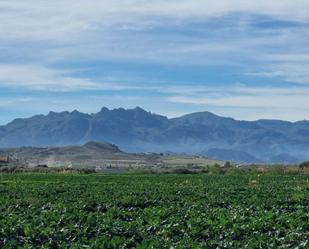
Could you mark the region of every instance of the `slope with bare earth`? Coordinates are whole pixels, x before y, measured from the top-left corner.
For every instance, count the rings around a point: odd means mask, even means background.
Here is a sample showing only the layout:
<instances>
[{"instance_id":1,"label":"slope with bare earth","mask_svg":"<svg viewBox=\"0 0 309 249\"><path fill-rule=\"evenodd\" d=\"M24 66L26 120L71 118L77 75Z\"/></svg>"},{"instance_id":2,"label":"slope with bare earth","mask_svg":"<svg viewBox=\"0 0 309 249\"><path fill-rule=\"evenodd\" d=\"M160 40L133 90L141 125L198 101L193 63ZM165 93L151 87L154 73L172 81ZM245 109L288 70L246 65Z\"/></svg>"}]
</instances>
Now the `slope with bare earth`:
<instances>
[{"instance_id":1,"label":"slope with bare earth","mask_svg":"<svg viewBox=\"0 0 309 249\"><path fill-rule=\"evenodd\" d=\"M223 162L216 160L212 160L204 157L177 155L172 155L170 156L151 153L150 154L140 153L129 153L121 151L116 145L104 142L96 142L92 141L80 146L48 147L24 147L16 148L0 149L0 156L11 159L17 162L31 166L44 165L51 167L75 167L105 169L146 167L150 168L157 167L181 167L194 166L203 167L208 165L223 164Z\"/></svg>"},{"instance_id":2,"label":"slope with bare earth","mask_svg":"<svg viewBox=\"0 0 309 249\"><path fill-rule=\"evenodd\" d=\"M80 166L82 167L103 166L107 167L112 165L123 164L129 165L142 164L157 160L157 158L153 156L142 154L132 154L123 152L115 145L109 143L97 142L89 142L81 146L48 147L26 147L2 149L0 150L0 154L6 155L19 161L31 165L63 166Z\"/></svg>"}]
</instances>

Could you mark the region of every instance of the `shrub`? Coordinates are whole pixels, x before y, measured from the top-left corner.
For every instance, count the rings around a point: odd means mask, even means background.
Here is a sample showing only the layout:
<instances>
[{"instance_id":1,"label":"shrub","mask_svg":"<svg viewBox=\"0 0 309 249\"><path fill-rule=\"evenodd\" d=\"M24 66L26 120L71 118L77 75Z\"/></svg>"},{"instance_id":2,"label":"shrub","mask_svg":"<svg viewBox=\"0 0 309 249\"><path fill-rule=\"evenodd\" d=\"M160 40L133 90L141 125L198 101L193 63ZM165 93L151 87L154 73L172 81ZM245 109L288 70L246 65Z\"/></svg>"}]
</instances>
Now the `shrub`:
<instances>
[{"instance_id":1,"label":"shrub","mask_svg":"<svg viewBox=\"0 0 309 249\"><path fill-rule=\"evenodd\" d=\"M271 173L278 174L285 174L286 172L286 167L282 165L275 165L273 166L272 166L269 168Z\"/></svg>"},{"instance_id":2,"label":"shrub","mask_svg":"<svg viewBox=\"0 0 309 249\"><path fill-rule=\"evenodd\" d=\"M301 163L299 166L300 169L304 170L305 168L309 168L309 161L304 161L306 162Z\"/></svg>"},{"instance_id":3,"label":"shrub","mask_svg":"<svg viewBox=\"0 0 309 249\"><path fill-rule=\"evenodd\" d=\"M197 173L192 170L185 168L176 168L172 170L172 173L181 174L192 174Z\"/></svg>"},{"instance_id":4,"label":"shrub","mask_svg":"<svg viewBox=\"0 0 309 249\"><path fill-rule=\"evenodd\" d=\"M215 165L209 168L209 175L220 175L225 174L225 170L218 164L215 164Z\"/></svg>"},{"instance_id":5,"label":"shrub","mask_svg":"<svg viewBox=\"0 0 309 249\"><path fill-rule=\"evenodd\" d=\"M226 168L230 168L232 165L230 161L226 161L228 162L225 162L224 167Z\"/></svg>"}]
</instances>

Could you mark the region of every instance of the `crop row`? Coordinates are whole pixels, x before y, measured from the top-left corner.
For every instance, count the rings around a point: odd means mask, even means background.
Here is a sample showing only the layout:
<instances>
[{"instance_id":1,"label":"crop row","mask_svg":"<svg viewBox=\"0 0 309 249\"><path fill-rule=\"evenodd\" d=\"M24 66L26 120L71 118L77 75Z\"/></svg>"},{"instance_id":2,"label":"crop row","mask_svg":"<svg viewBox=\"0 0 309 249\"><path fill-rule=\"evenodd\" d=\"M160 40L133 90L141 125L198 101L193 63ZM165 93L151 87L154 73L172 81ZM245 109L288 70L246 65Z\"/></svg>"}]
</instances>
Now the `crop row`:
<instances>
[{"instance_id":1,"label":"crop row","mask_svg":"<svg viewBox=\"0 0 309 249\"><path fill-rule=\"evenodd\" d=\"M218 176L196 175L87 175L31 174L0 175L0 248L7 248L281 248L307 248L309 244L309 176Z\"/></svg>"}]
</instances>

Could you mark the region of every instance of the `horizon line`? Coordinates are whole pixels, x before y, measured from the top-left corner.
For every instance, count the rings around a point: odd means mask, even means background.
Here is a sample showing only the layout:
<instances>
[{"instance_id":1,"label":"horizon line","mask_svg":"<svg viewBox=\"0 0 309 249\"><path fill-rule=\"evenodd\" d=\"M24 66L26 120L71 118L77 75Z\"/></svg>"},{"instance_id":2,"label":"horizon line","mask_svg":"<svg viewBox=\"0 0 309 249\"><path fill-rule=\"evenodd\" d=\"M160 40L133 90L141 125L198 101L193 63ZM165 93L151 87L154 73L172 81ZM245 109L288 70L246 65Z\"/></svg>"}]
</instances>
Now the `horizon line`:
<instances>
[{"instance_id":1,"label":"horizon line","mask_svg":"<svg viewBox=\"0 0 309 249\"><path fill-rule=\"evenodd\" d=\"M305 118L301 120L291 121L292 120L277 119L273 119L263 118L251 120L241 119L237 119L229 116L219 115L213 112L211 112L206 110L204 111L200 111L192 112L180 115L173 117L155 112L150 111L143 108L139 106L136 106L131 108L117 107L113 108L109 108L105 106L104 106L97 112L83 112L76 109L75 109L71 111L67 110L61 111L50 111L46 114L40 113L42 114L36 114L31 116L23 117L19 117L15 118L8 122L3 124L0 124L0 127L6 126L15 121L16 120L23 120L32 118L38 116L42 116L46 117L53 114L63 114L65 113L72 114L76 112L81 114L85 114L90 116L95 115L103 111L103 109L110 111L124 110L125 111L131 111L139 109L153 115L158 115L166 118L169 120L180 118L184 117L189 115L206 113L211 114L220 118L231 119L232 119L236 121L253 122L264 121L281 121L291 123L296 123L305 121L309 121L309 120Z\"/></svg>"}]
</instances>

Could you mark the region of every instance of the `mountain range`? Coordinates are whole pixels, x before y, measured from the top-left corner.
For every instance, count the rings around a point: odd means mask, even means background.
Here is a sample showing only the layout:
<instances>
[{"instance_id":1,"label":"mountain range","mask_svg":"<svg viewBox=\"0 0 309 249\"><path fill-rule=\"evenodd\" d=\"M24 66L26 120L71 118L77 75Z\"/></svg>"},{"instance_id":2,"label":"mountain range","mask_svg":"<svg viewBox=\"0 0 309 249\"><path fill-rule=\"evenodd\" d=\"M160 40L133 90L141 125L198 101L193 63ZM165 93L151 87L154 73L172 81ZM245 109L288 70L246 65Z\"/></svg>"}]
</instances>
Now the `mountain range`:
<instances>
[{"instance_id":1,"label":"mountain range","mask_svg":"<svg viewBox=\"0 0 309 249\"><path fill-rule=\"evenodd\" d=\"M91 141L107 141L117 145L123 150L129 152L165 152L182 153L206 156L216 159L255 163L295 163L309 159L309 120L294 122L275 120L239 121L232 118L222 117L209 112L194 113L175 118L169 118L146 111L139 107L132 109L125 109L121 108L110 110L104 107L98 113L87 114L76 111L59 113L51 112L47 115L37 115L30 118L16 119L6 125L0 127L0 147L5 148L28 146L38 147L47 146L58 146L81 145Z\"/></svg>"}]
</instances>

